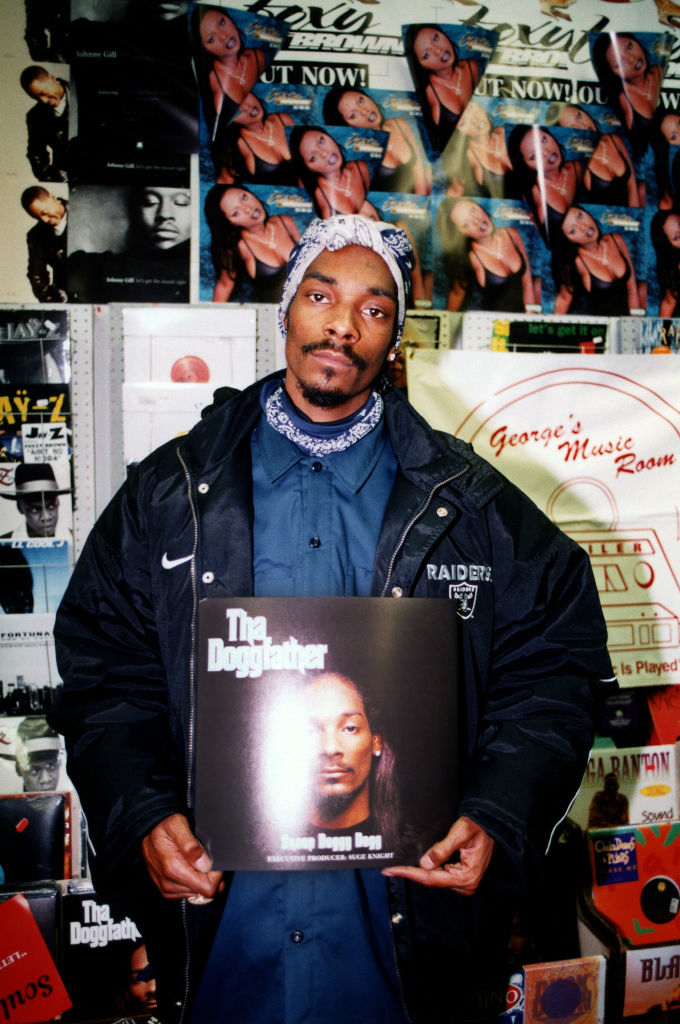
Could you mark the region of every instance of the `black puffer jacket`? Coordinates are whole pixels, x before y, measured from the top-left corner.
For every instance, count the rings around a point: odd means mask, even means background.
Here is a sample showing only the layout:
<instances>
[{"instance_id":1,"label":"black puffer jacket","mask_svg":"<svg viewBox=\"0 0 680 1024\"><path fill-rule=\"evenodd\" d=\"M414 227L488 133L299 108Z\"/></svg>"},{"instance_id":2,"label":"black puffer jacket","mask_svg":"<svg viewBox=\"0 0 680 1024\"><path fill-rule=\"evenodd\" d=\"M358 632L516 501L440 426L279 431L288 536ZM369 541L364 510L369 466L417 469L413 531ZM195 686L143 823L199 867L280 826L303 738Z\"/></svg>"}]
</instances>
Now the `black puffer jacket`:
<instances>
[{"instance_id":1,"label":"black puffer jacket","mask_svg":"<svg viewBox=\"0 0 680 1024\"><path fill-rule=\"evenodd\" d=\"M499 843L500 855L479 895L469 900L390 879L395 949L409 1012L414 1021L455 1021L440 986L452 986L452 964L463 966L477 936L488 934L488 914L499 916L502 877L524 878L535 868L579 784L591 744L594 702L615 685L606 646L606 631L587 556L512 485L464 443L432 430L397 391L386 389L385 418L399 470L385 515L375 559L372 593L393 599L422 596L457 600L460 619L461 670L467 738L460 812L477 821ZM206 596L245 596L252 593L252 494L249 436L260 414L259 383L239 394L231 393L184 438L167 444L136 466L91 533L59 611L55 631L63 690L50 719L66 736L69 773L83 801L95 854L93 874L99 887L139 888L137 916L158 962L164 1024L185 1019L181 1007L209 948L219 902L206 909L167 903L148 891L139 855L140 839L163 818L177 811L191 814L197 601ZM176 941L181 917L185 938Z\"/></svg>"}]
</instances>

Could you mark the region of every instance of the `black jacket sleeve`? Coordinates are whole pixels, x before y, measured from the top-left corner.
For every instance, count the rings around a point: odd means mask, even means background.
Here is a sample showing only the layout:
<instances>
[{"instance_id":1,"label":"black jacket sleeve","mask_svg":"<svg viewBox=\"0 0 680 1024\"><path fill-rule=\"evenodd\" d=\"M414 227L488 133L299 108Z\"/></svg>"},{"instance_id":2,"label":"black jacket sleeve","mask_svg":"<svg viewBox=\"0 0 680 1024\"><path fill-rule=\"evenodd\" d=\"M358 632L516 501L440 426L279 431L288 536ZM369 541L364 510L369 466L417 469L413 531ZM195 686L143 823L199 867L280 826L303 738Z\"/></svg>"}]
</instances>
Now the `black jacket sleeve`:
<instances>
[{"instance_id":1,"label":"black jacket sleeve","mask_svg":"<svg viewBox=\"0 0 680 1024\"><path fill-rule=\"evenodd\" d=\"M87 819L89 835L102 873L109 875L129 866L130 857L139 853L139 841L161 820L174 812L186 812L186 772L170 719L166 679L154 616L145 523L138 509L134 485L129 481L119 492L95 526L78 561L55 621L55 641L58 665L64 686L50 715L51 723L65 735L69 775L78 790Z\"/></svg>"}]
</instances>

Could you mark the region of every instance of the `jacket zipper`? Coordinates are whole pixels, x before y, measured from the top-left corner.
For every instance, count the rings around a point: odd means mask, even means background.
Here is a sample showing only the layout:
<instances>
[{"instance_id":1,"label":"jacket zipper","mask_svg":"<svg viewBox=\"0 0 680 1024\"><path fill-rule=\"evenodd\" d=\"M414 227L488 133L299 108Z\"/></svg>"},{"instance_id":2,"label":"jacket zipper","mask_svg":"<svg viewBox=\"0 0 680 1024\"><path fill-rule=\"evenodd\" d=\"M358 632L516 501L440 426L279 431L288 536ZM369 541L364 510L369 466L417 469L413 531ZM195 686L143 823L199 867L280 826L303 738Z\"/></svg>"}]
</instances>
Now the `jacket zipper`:
<instances>
[{"instance_id":1,"label":"jacket zipper","mask_svg":"<svg viewBox=\"0 0 680 1024\"><path fill-rule=\"evenodd\" d=\"M198 542L198 518L193 497L191 479L187 466L178 447L177 455L183 470L187 485L187 495L192 516L194 531L193 557L190 564L190 573L192 593L191 642L190 673L189 714L187 745L187 775L186 798L187 807L190 806L190 800L193 775L194 735L195 727L195 676L196 654L196 624L198 599L197 586L196 557ZM184 996L178 1024L183 1024L187 1008L189 993L189 982L191 954L187 923L187 910L186 900L181 900L181 910L185 947Z\"/></svg>"},{"instance_id":2,"label":"jacket zipper","mask_svg":"<svg viewBox=\"0 0 680 1024\"><path fill-rule=\"evenodd\" d=\"M404 528L400 536L389 563L386 579L382 592L380 596L385 597L389 586L395 563L398 555L405 542L407 535L419 519L424 515L437 491L467 472L467 466L456 473L433 485L428 495L420 509L416 511Z\"/></svg>"}]
</instances>

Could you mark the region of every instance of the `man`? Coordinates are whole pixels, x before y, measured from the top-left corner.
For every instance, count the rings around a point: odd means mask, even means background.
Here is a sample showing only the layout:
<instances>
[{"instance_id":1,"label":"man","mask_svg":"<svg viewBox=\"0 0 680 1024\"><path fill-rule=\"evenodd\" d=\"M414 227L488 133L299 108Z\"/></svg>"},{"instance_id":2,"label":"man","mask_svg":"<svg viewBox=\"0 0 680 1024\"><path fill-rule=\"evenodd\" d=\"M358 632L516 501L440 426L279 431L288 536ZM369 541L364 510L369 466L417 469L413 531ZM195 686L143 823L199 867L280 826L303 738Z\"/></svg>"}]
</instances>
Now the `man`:
<instances>
[{"instance_id":1,"label":"man","mask_svg":"<svg viewBox=\"0 0 680 1024\"><path fill-rule=\"evenodd\" d=\"M594 794L589 807L588 820L588 828L601 828L621 826L629 824L629 802L627 796L619 792L619 784L618 777L613 771L605 775L604 788Z\"/></svg>"},{"instance_id":2,"label":"man","mask_svg":"<svg viewBox=\"0 0 680 1024\"><path fill-rule=\"evenodd\" d=\"M1 494L4 499L16 501L17 508L25 521L3 536L15 540L29 540L33 538L44 537L72 541L71 529L59 526L59 496L70 493L70 488L60 488L55 477L53 466L49 463L21 463L16 466L14 481L14 492Z\"/></svg>"},{"instance_id":3,"label":"man","mask_svg":"<svg viewBox=\"0 0 680 1024\"><path fill-rule=\"evenodd\" d=\"M44 717L26 717L17 728L15 747L15 768L23 783L23 791L29 793L56 791L58 786L60 766L63 748L61 739L55 730L49 726Z\"/></svg>"},{"instance_id":4,"label":"man","mask_svg":"<svg viewBox=\"0 0 680 1024\"><path fill-rule=\"evenodd\" d=\"M35 177L40 181L53 181L66 182L67 176L69 109L68 83L59 79L42 67L34 65L24 69L20 76L20 83L24 91L37 102L27 113L26 118L28 142L27 156Z\"/></svg>"},{"instance_id":5,"label":"man","mask_svg":"<svg viewBox=\"0 0 680 1024\"><path fill-rule=\"evenodd\" d=\"M587 557L519 491L457 439L435 433L381 374L399 345L408 301L412 253L403 231L353 215L313 222L292 254L278 317L286 342L286 369L238 394L224 391L196 429L140 462L91 533L57 617L55 635L64 686L51 721L66 734L70 775L82 795L94 848L96 884L136 891L136 917L157 975L160 1019L178 1021L202 974L192 1020L397 1024L407 1021L451 1024L482 967L504 945L509 887L536 870L550 836L579 785L592 741L592 717L597 696L613 685L605 629ZM463 778L457 819L415 865L360 871L239 872L222 878L191 831L196 618L200 598L211 596L353 595L450 597L449 581L432 567L477 566L479 591L473 612L460 620L461 682L467 729L460 742Z\"/></svg>"},{"instance_id":6,"label":"man","mask_svg":"<svg viewBox=\"0 0 680 1024\"><path fill-rule=\"evenodd\" d=\"M75 301L90 302L135 301L188 301L189 290L191 216L191 196L188 187L160 185L131 189L127 198L129 224L124 251L99 253L80 250L73 252L68 261L68 285L70 298Z\"/></svg>"},{"instance_id":7,"label":"man","mask_svg":"<svg viewBox=\"0 0 680 1024\"><path fill-rule=\"evenodd\" d=\"M157 1009L156 988L156 982L153 968L148 959L146 948L143 942L139 942L134 948L131 955L129 968L130 972L127 990L127 1000L130 1011L136 1014L144 1013L148 1014Z\"/></svg>"},{"instance_id":8,"label":"man","mask_svg":"<svg viewBox=\"0 0 680 1024\"><path fill-rule=\"evenodd\" d=\"M307 824L323 830L352 830L360 825L365 833L376 832L382 834L385 848L391 849L396 840L397 810L392 777L394 769L394 755L383 734L375 707L367 707L367 702L356 683L339 674L324 673L312 680L305 689L305 699L312 742L312 795Z\"/></svg>"},{"instance_id":9,"label":"man","mask_svg":"<svg viewBox=\"0 0 680 1024\"><path fill-rule=\"evenodd\" d=\"M21 202L25 211L38 222L27 234L28 260L28 275L34 295L41 302L66 302L66 267L68 202L55 196L42 187L33 185L22 193Z\"/></svg>"}]
</instances>

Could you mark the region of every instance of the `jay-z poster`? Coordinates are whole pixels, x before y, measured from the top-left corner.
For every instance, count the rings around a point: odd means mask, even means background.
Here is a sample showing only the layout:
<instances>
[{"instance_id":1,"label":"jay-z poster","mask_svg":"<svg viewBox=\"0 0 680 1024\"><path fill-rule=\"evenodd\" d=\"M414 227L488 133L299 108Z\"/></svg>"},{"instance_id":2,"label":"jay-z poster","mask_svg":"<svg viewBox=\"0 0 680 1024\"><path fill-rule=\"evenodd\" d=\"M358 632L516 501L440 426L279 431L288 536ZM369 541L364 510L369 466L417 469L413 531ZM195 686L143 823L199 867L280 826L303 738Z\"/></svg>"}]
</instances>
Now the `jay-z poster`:
<instances>
[{"instance_id":1,"label":"jay-z poster","mask_svg":"<svg viewBox=\"0 0 680 1024\"><path fill-rule=\"evenodd\" d=\"M458 742L455 606L452 602L428 599L333 598L206 599L200 608L196 766L196 828L217 869L300 869L381 866L416 863L431 843L444 837L456 817Z\"/></svg>"}]
</instances>

